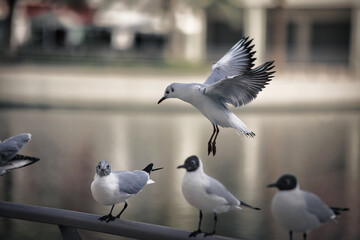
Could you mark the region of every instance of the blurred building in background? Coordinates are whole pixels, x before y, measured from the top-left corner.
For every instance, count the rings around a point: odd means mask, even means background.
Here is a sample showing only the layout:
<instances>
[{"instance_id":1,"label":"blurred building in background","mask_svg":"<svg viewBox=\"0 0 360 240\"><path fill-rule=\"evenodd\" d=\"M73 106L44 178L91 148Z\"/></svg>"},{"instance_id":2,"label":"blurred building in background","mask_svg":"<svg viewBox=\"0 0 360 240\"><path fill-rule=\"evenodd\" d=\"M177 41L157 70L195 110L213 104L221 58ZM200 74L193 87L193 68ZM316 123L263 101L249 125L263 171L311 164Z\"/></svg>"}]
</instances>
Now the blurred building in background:
<instances>
[{"instance_id":1,"label":"blurred building in background","mask_svg":"<svg viewBox=\"0 0 360 240\"><path fill-rule=\"evenodd\" d=\"M356 0L263 0L259 1L243 0L210 1L160 0L135 1L123 0L79 0L75 1L57 0L0 0L0 38L1 54L21 59L32 58L61 58L100 59L110 61L121 59L135 59L139 61L151 61L178 60L188 62L200 62L215 59L223 54L226 50L243 36L254 38L259 63L266 59L276 59L279 69L284 65L315 65L328 64L344 66L359 71L360 65L360 2Z\"/></svg>"}]
</instances>

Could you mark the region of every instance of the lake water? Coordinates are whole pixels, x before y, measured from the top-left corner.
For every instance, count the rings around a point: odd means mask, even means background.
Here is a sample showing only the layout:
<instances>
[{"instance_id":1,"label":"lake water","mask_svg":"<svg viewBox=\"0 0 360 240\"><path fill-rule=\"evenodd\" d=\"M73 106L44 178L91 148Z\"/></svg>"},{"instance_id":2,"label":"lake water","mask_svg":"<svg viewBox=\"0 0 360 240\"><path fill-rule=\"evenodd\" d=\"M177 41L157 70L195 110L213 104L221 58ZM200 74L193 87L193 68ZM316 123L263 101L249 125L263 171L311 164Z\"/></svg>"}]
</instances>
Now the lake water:
<instances>
[{"instance_id":1,"label":"lake water","mask_svg":"<svg viewBox=\"0 0 360 240\"><path fill-rule=\"evenodd\" d=\"M32 139L19 153L41 158L40 162L25 168L16 170L0 179L0 199L20 203L67 209L101 215L107 214L111 208L99 205L92 197L90 187L94 174L96 164L101 160L109 161L113 170L130 170L141 169L151 162L157 167L164 167L164 170L152 173L152 179L157 183L145 187L143 191L128 201L129 205L122 218L130 220L151 223L192 231L198 226L198 211L187 203L181 194L181 181L184 174L184 169L175 169L190 155L197 155L203 160L205 172L219 180L239 199L263 209L259 211L248 210L234 211L219 215L217 229L219 235L245 239L287 239L288 233L279 227L272 217L270 208L275 189L267 189L266 185L273 182L283 173L291 173L297 176L302 188L316 193L327 203L332 206L348 207L352 210L343 214L338 224L328 223L311 233L309 239L360 239L360 198L359 189L360 112L351 110L297 111L281 111L273 112L241 111L235 112L257 136L253 139L237 135L233 129L221 129L217 143L217 153L215 157L207 156L207 142L212 132L212 125L197 111L112 111L45 109L0 109L0 138L3 139L15 134L26 132L32 133ZM62 239L57 226L0 218L0 228L2 239ZM81 230L84 239L123 239L115 236ZM212 215L204 215L203 230L210 230L212 226ZM116 215L124 205L120 204L113 210ZM301 235L295 235L295 239L301 239Z\"/></svg>"}]
</instances>

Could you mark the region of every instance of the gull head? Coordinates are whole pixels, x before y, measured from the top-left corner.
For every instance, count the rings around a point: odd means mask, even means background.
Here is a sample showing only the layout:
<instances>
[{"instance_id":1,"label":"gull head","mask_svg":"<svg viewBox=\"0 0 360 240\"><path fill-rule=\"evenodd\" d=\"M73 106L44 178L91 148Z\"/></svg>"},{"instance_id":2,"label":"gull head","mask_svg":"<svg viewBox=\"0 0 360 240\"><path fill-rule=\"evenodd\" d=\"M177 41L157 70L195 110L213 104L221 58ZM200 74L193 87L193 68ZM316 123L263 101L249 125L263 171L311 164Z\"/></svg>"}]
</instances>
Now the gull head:
<instances>
[{"instance_id":1,"label":"gull head","mask_svg":"<svg viewBox=\"0 0 360 240\"><path fill-rule=\"evenodd\" d=\"M286 175L283 175L274 183L268 185L267 187L275 187L279 189L280 190L284 190L282 191L288 190L292 190L298 187L298 185L297 180L295 176L288 174L284 174Z\"/></svg>"},{"instance_id":2,"label":"gull head","mask_svg":"<svg viewBox=\"0 0 360 240\"><path fill-rule=\"evenodd\" d=\"M168 98L175 98L177 97L176 84L177 83L173 83L169 85L165 90L164 95L158 102L159 105L162 101L163 101Z\"/></svg>"},{"instance_id":3,"label":"gull head","mask_svg":"<svg viewBox=\"0 0 360 240\"><path fill-rule=\"evenodd\" d=\"M101 177L108 176L111 172L111 168L109 162L102 160L104 161L100 161L96 167L96 174L97 174Z\"/></svg>"},{"instance_id":4,"label":"gull head","mask_svg":"<svg viewBox=\"0 0 360 240\"><path fill-rule=\"evenodd\" d=\"M189 157L185 160L184 164L177 167L178 169L181 168L185 168L187 172L191 172L195 171L200 168L202 168L202 164L200 159L196 156L194 155Z\"/></svg>"}]
</instances>

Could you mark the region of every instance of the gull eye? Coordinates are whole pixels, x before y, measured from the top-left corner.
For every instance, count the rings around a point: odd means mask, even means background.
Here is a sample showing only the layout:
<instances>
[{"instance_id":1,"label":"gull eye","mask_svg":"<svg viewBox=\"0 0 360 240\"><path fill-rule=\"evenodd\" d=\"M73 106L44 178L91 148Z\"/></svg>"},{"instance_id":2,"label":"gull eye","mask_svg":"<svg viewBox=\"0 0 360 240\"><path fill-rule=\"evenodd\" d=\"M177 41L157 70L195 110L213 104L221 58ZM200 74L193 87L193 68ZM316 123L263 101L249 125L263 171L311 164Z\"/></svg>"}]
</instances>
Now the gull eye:
<instances>
[{"instance_id":1,"label":"gull eye","mask_svg":"<svg viewBox=\"0 0 360 240\"><path fill-rule=\"evenodd\" d=\"M110 169L110 165L107 165L107 169Z\"/></svg>"},{"instance_id":2,"label":"gull eye","mask_svg":"<svg viewBox=\"0 0 360 240\"><path fill-rule=\"evenodd\" d=\"M171 91L174 92L174 88L172 87L171 86Z\"/></svg>"},{"instance_id":3,"label":"gull eye","mask_svg":"<svg viewBox=\"0 0 360 240\"><path fill-rule=\"evenodd\" d=\"M169 91L167 89L165 93L168 94L169 94Z\"/></svg>"},{"instance_id":4,"label":"gull eye","mask_svg":"<svg viewBox=\"0 0 360 240\"><path fill-rule=\"evenodd\" d=\"M196 164L195 160L192 160L191 163L191 165L195 165Z\"/></svg>"}]
</instances>

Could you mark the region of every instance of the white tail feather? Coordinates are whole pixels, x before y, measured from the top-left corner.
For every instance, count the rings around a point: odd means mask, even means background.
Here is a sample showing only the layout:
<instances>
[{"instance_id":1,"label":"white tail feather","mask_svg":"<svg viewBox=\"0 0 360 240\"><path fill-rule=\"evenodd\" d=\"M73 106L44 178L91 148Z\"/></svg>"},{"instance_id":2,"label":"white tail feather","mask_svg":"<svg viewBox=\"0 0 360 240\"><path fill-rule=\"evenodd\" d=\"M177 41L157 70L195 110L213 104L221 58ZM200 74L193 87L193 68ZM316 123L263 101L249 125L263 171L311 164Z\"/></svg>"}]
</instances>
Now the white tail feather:
<instances>
[{"instance_id":1,"label":"white tail feather","mask_svg":"<svg viewBox=\"0 0 360 240\"><path fill-rule=\"evenodd\" d=\"M255 135L255 133L254 133L248 129L244 123L234 114L233 113L228 115L228 120L231 126L236 130L239 135L242 134L243 134L249 137L254 137Z\"/></svg>"},{"instance_id":2,"label":"white tail feather","mask_svg":"<svg viewBox=\"0 0 360 240\"><path fill-rule=\"evenodd\" d=\"M244 209L239 206L234 207L239 210L243 210Z\"/></svg>"},{"instance_id":3,"label":"white tail feather","mask_svg":"<svg viewBox=\"0 0 360 240\"><path fill-rule=\"evenodd\" d=\"M151 184L156 183L151 179L150 178L147 182L147 184Z\"/></svg>"}]
</instances>

